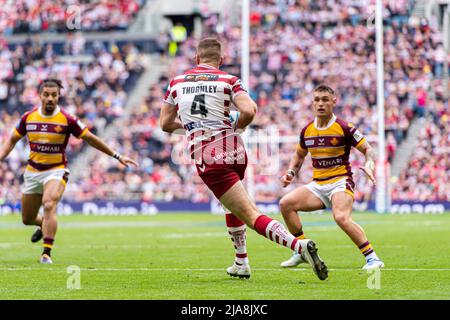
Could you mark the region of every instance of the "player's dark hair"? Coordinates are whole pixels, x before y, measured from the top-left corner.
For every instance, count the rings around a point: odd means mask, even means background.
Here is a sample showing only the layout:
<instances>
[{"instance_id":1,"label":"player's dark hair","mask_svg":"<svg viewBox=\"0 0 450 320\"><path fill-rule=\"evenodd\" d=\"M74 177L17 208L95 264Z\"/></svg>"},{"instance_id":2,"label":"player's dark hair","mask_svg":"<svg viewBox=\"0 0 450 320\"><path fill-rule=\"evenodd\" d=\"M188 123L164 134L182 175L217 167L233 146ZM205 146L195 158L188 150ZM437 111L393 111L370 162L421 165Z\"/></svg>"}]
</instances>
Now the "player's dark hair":
<instances>
[{"instance_id":1,"label":"player's dark hair","mask_svg":"<svg viewBox=\"0 0 450 320\"><path fill-rule=\"evenodd\" d=\"M39 93L41 93L45 87L57 87L59 90L64 88L62 84L62 81L58 79L53 79L46 79L40 84L39 89Z\"/></svg>"},{"instance_id":2,"label":"player's dark hair","mask_svg":"<svg viewBox=\"0 0 450 320\"><path fill-rule=\"evenodd\" d=\"M206 61L219 61L221 57L221 50L222 46L220 41L216 38L212 37L208 37L203 39L199 42L199 43L197 47L197 54L200 58L201 60Z\"/></svg>"},{"instance_id":3,"label":"player's dark hair","mask_svg":"<svg viewBox=\"0 0 450 320\"><path fill-rule=\"evenodd\" d=\"M322 84L318 85L314 90L314 92L327 92L333 95L335 95L335 94L334 90L330 87L326 85Z\"/></svg>"}]
</instances>

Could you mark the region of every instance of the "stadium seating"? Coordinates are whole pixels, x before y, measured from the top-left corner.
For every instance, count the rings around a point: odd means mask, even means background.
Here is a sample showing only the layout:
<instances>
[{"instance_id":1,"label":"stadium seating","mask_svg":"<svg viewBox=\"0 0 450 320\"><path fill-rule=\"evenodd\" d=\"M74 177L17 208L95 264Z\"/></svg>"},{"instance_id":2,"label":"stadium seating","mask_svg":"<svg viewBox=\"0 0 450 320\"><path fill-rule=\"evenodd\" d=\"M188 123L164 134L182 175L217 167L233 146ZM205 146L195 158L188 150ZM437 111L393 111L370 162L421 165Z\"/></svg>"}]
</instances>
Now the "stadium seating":
<instances>
[{"instance_id":1,"label":"stadium seating","mask_svg":"<svg viewBox=\"0 0 450 320\"><path fill-rule=\"evenodd\" d=\"M367 28L365 22L374 6L360 6L354 1L338 1L330 8L326 3L304 2L288 5L284 2L257 1L257 6L252 6L251 25L251 68L250 91L260 108L253 129L263 129L275 124L283 136L297 136L301 127L311 119L310 98L314 86L323 81L330 83L338 93L337 113L360 128L376 147L376 124L374 30ZM405 137L411 120L415 117L431 114L423 112L424 98L434 82L433 73L436 63L432 56L440 41L430 25L417 23L409 15L412 5L407 1L395 1L389 6L385 17L388 23L385 36L386 70L386 123L388 160L392 160L397 147ZM140 161L148 164L137 173L141 180L140 187L132 183L132 189L124 185L122 191L144 200L194 199L200 201L207 201L207 197L194 197L200 191L205 190L196 176L192 166L174 163L170 153L183 147L183 142L160 134L157 121L162 98L168 79L164 77L152 90L146 102L137 109L130 122L129 148L123 151L131 152L132 141L138 141ZM274 201L287 191L280 188L278 179L287 166L296 144L282 143L280 155L282 165L276 174L264 175L261 163L255 167L255 196L258 201ZM239 75L239 61L240 29L228 26L221 36L225 41L225 71ZM169 77L190 68L195 50L195 41L190 37L182 46L168 73ZM355 196L357 200L371 200L374 188L359 171L354 169L357 188ZM306 184L311 178L311 162L306 162L299 181ZM204 21L205 34L214 33L215 16ZM101 180L87 182L86 186L94 184L95 190L110 189L115 191ZM363 158L354 151L351 158L352 166L356 168L363 165ZM441 100L437 96L436 101L429 100L425 103L429 109ZM403 178L394 184L396 190L407 182ZM394 199L399 199L405 195L394 191ZM129 173L121 172L122 180L126 180ZM168 149L167 144L171 140L174 147ZM284 37L274 37L274 30ZM339 17L330 13L343 12ZM117 145L125 145L122 140ZM418 174L409 170L413 176ZM178 188L181 181L183 188Z\"/></svg>"},{"instance_id":2,"label":"stadium seating","mask_svg":"<svg viewBox=\"0 0 450 320\"><path fill-rule=\"evenodd\" d=\"M310 104L313 89L318 83L327 82L336 90L338 97L336 113L359 128L376 148L377 117L376 108L376 78L374 44L374 29L366 24L374 10L373 1L283 1L258 0L251 6L251 64L250 93L259 105L258 116L252 126L254 133L276 127L282 137L296 137L303 126L312 119ZM410 161L408 169L392 182L394 200L423 200L450 200L450 186L439 177L448 177L448 127L449 111L441 79L441 36L433 25L410 16L413 1L388 1L385 13L385 52L387 157L391 162L399 145L405 139L412 119L422 116L425 125L421 137L421 146ZM168 71L153 87L145 101L136 107L117 141L112 142L119 151L136 157L142 166L136 170L123 169L112 159L100 156L94 160L85 179L71 183L66 196L76 200L109 199L155 201L168 201L183 199L204 202L209 201L209 195L183 151L185 147L182 137L165 135L160 131L158 121L162 98L170 77L191 67L197 41L190 36L181 46ZM264 170L269 164L262 159L255 169L255 196L258 201L274 201L290 190L281 188L279 178L286 169L295 146L295 141L280 143L280 169L276 172L266 176ZM225 71L235 74L240 74L240 28L226 23L220 37L224 41ZM355 199L360 200L371 200L374 194L372 185L356 168L363 165L363 157L354 151L351 158L356 186ZM216 34L217 16L203 20L204 35ZM307 183L311 178L311 162L306 161L298 182ZM107 116L102 105L97 105L96 117ZM3 178L2 184L17 184L16 180ZM436 151L440 156L431 160L426 156ZM76 108L72 110L86 118L85 111ZM434 141L431 146L427 144L431 135ZM418 172L421 167L427 168L426 173ZM9 160L12 168L16 160Z\"/></svg>"},{"instance_id":3,"label":"stadium seating","mask_svg":"<svg viewBox=\"0 0 450 320\"><path fill-rule=\"evenodd\" d=\"M66 111L75 114L95 133L122 115L124 105L127 100L129 91L133 86L143 70L139 58L140 52L134 45L130 44L120 48L114 46L109 48L99 44L97 50L93 52L90 60L73 58L68 60L66 56L55 53L51 45L45 47L20 45L14 48L4 47L0 55L0 65L3 66L0 76L0 86L4 91L0 98L0 131L3 142L16 124L21 114L39 104L37 86L44 78L55 77L61 79L65 88L62 92L63 98L61 102ZM0 202L10 201L15 202L20 197L19 186L21 177L27 158L27 146L22 140L5 162L0 165L0 185L4 187L0 193ZM83 145L78 139L71 139L68 148L68 158L73 159L81 150Z\"/></svg>"},{"instance_id":4,"label":"stadium seating","mask_svg":"<svg viewBox=\"0 0 450 320\"><path fill-rule=\"evenodd\" d=\"M408 164L407 168L401 174L398 179L392 181L393 191L393 198L397 199L415 201L450 201L450 185L448 177L450 176L450 113L447 111L437 115L436 122L430 119L424 121L424 125L420 133L418 146Z\"/></svg>"},{"instance_id":5,"label":"stadium seating","mask_svg":"<svg viewBox=\"0 0 450 320\"><path fill-rule=\"evenodd\" d=\"M100 31L123 30L127 29L133 20L139 10L144 4L145 0L91 1L70 1L64 0L52 1L46 0L42 1L38 0L21 0L15 1L13 6L12 1L4 0L0 2L0 29L6 35L26 33L51 32L68 32L67 21L72 21L79 24L81 31Z\"/></svg>"}]
</instances>

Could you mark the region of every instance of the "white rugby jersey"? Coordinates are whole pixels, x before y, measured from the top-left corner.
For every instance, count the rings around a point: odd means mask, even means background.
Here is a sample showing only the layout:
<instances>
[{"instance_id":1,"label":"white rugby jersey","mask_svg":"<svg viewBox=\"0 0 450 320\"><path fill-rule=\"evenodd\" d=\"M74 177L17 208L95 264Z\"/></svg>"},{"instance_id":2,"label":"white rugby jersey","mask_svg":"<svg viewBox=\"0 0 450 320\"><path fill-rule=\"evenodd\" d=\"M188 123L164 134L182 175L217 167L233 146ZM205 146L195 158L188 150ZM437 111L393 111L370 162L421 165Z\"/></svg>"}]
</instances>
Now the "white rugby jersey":
<instances>
[{"instance_id":1,"label":"white rugby jersey","mask_svg":"<svg viewBox=\"0 0 450 320\"><path fill-rule=\"evenodd\" d=\"M163 101L177 108L178 114L185 129L188 138L190 151L193 152L196 144L202 141L208 140L215 136L215 140L219 139L218 134L222 134L221 139L234 133L229 119L230 106L237 95L248 92L243 87L239 78L206 64L200 64L195 68L173 78L170 83Z\"/></svg>"}]
</instances>

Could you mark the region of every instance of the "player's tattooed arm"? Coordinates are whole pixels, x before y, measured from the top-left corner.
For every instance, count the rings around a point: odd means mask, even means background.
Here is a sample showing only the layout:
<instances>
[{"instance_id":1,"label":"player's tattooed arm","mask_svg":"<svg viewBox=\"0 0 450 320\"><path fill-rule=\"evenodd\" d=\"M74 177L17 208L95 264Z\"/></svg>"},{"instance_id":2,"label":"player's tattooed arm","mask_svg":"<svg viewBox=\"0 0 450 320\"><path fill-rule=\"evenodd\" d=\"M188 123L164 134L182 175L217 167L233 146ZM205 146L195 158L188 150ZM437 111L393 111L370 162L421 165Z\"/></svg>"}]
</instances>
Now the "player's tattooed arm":
<instances>
[{"instance_id":1,"label":"player's tattooed arm","mask_svg":"<svg viewBox=\"0 0 450 320\"><path fill-rule=\"evenodd\" d=\"M287 186L292 182L293 178L297 175L300 170L303 163L308 152L302 148L298 145L297 146L296 151L290 162L289 167L289 168L282 178L283 187Z\"/></svg>"},{"instance_id":2,"label":"player's tattooed arm","mask_svg":"<svg viewBox=\"0 0 450 320\"><path fill-rule=\"evenodd\" d=\"M178 115L176 107L170 104L166 103L164 103L160 114L160 125L162 130L169 133L175 133L184 134L185 130L182 124L178 119L177 117Z\"/></svg>"},{"instance_id":3,"label":"player's tattooed arm","mask_svg":"<svg viewBox=\"0 0 450 320\"><path fill-rule=\"evenodd\" d=\"M0 150L0 161L3 161L10 153L14 148L18 141L21 140L22 137L17 134L18 133L13 132L3 145Z\"/></svg>"},{"instance_id":4,"label":"player's tattooed arm","mask_svg":"<svg viewBox=\"0 0 450 320\"><path fill-rule=\"evenodd\" d=\"M81 138L85 141L90 145L100 151L116 159L122 164L127 167L131 164L135 166L138 166L137 162L125 156L120 155L111 148L101 139L89 131Z\"/></svg>"},{"instance_id":5,"label":"player's tattooed arm","mask_svg":"<svg viewBox=\"0 0 450 320\"><path fill-rule=\"evenodd\" d=\"M375 163L376 155L375 149L366 141L359 146L356 146L358 150L365 155L365 164L363 168L360 168L368 177L375 185L376 181L376 180L374 176Z\"/></svg>"}]
</instances>

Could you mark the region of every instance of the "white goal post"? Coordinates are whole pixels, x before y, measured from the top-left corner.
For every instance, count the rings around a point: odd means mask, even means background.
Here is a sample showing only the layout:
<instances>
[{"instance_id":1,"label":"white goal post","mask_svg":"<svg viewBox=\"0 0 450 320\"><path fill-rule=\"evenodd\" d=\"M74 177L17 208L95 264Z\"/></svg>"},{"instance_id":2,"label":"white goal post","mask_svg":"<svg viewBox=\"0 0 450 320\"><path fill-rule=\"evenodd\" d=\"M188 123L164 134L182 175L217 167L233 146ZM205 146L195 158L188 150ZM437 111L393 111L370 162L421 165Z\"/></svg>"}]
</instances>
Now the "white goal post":
<instances>
[{"instance_id":1,"label":"white goal post","mask_svg":"<svg viewBox=\"0 0 450 320\"><path fill-rule=\"evenodd\" d=\"M390 198L389 176L387 170L390 170L386 164L385 139L384 94L384 79L383 34L383 7L382 0L377 0L376 5L375 19L376 37L376 51L377 73L377 96L378 134L377 142L378 148L378 157L376 169L376 177L377 181L376 194L376 212L383 213L389 210ZM245 86L249 89L250 62L250 27L249 23L250 13L250 0L242 0L242 33L241 68L241 77ZM247 186L250 196L254 199L254 168L250 164L247 171ZM249 129L244 134L243 138L247 145L249 141ZM294 138L281 137L282 140L290 140Z\"/></svg>"}]
</instances>

